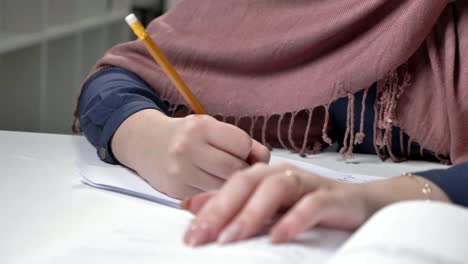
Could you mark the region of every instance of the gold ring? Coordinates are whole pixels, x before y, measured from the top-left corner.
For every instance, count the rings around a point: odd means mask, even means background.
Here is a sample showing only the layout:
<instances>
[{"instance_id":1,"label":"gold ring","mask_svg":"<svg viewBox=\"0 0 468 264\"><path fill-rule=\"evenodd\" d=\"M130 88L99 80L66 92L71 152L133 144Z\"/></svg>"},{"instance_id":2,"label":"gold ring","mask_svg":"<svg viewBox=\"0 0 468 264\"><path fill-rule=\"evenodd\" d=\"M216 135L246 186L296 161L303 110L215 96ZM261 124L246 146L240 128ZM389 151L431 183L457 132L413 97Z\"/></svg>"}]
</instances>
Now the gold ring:
<instances>
[{"instance_id":1,"label":"gold ring","mask_svg":"<svg viewBox=\"0 0 468 264\"><path fill-rule=\"evenodd\" d=\"M304 189L304 186L302 181L299 176L295 171L289 169L285 171L285 175L288 177L290 177L294 178L295 181L298 188L298 191L297 191L299 199L301 197L302 197Z\"/></svg>"}]
</instances>

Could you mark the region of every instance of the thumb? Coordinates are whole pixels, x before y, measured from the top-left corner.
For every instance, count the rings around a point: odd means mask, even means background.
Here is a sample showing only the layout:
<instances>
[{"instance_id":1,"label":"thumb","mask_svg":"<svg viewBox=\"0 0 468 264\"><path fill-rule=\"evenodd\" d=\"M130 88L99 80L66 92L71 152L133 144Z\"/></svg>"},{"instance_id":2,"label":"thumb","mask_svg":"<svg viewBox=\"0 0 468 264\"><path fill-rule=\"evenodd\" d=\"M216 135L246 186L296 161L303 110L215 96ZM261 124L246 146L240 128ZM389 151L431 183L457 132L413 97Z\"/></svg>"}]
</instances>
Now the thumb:
<instances>
[{"instance_id":1,"label":"thumb","mask_svg":"<svg viewBox=\"0 0 468 264\"><path fill-rule=\"evenodd\" d=\"M208 201L218 192L216 191L209 191L211 192L206 192L199 194L193 196L189 198L184 200L181 205L181 208L186 210L194 214L197 214L207 201Z\"/></svg>"},{"instance_id":2,"label":"thumb","mask_svg":"<svg viewBox=\"0 0 468 264\"><path fill-rule=\"evenodd\" d=\"M251 165L252 165L259 162L265 163L269 163L270 157L271 157L270 150L265 146L260 143L254 139L252 139L252 144L251 151L247 159L247 163Z\"/></svg>"}]
</instances>

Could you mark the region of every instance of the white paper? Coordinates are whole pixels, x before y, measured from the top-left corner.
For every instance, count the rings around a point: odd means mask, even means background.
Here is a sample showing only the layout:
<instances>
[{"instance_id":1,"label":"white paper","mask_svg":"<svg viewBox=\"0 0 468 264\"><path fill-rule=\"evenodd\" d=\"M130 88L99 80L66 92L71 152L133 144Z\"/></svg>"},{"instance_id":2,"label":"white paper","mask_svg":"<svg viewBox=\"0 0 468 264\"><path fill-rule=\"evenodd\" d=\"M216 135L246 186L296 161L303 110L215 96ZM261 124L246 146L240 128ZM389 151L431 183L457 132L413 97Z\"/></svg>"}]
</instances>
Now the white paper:
<instances>
[{"instance_id":1,"label":"white paper","mask_svg":"<svg viewBox=\"0 0 468 264\"><path fill-rule=\"evenodd\" d=\"M129 209L127 212L129 216L124 222L120 219L113 223L105 230L76 239L71 243L63 243L59 245L55 245L35 259L33 263L56 264L67 263L71 264L92 263L112 263L116 264L135 263L206 264L252 264L263 263L267 264L308 263L305 259L313 259L315 264L325 263L344 242L349 237L349 233L345 232L318 228L304 233L291 243L280 245L270 244L267 236L260 236L246 241L224 246L214 244L194 249L185 245L182 239L192 217L187 212L162 206Z\"/></svg>"},{"instance_id":2,"label":"white paper","mask_svg":"<svg viewBox=\"0 0 468 264\"><path fill-rule=\"evenodd\" d=\"M77 166L83 182L93 187L97 188L121 193L149 200L168 206L178 208L180 207L180 200L172 198L156 190L134 172L126 168L119 166L104 164L98 166L92 165L81 164ZM302 169L313 172L324 177L338 180L358 183L381 179L380 177L352 174L339 172L309 163L272 155L270 165L288 162Z\"/></svg>"},{"instance_id":3,"label":"white paper","mask_svg":"<svg viewBox=\"0 0 468 264\"><path fill-rule=\"evenodd\" d=\"M331 169L320 166L306 162L293 159L289 159L284 157L272 155L270 162L271 165L276 164L285 163L289 163L297 167L307 171L313 172L323 177L324 177L341 181L351 182L356 183L360 183L377 180L381 180L384 178L380 177L372 176L356 174L339 172Z\"/></svg>"},{"instance_id":4,"label":"white paper","mask_svg":"<svg viewBox=\"0 0 468 264\"><path fill-rule=\"evenodd\" d=\"M345 232L316 228L303 234L294 242L278 246L270 244L266 235L228 246L221 246L214 244L195 249L187 247L182 243L183 233L192 217L186 212L163 206L155 206L126 212L132 217L88 237L84 237L71 244L57 245L48 254L44 254L39 263L132 263L229 263L240 263L244 264L257 263L279 264L286 263L326 263L337 264L360 263L412 263L416 264L431 263L464 263L468 257L466 246L468 215L467 210L455 206L432 202L408 202L390 206L380 211L374 216L349 239L350 234ZM95 186L134 195L159 202L167 205L169 201L177 204L178 201L163 195L152 188L143 180L131 171L118 166L101 166L81 165L80 172L84 181ZM383 178L361 175L347 174L308 163L273 155L271 164L287 162L304 169L332 179L355 182L364 182Z\"/></svg>"},{"instance_id":5,"label":"white paper","mask_svg":"<svg viewBox=\"0 0 468 264\"><path fill-rule=\"evenodd\" d=\"M393 263L411 264L454 263L468 263L468 227L468 209L461 207L438 202L414 201L394 204L383 209L377 213L353 235L337 253L331 264L368 263L388 264Z\"/></svg>"},{"instance_id":6,"label":"white paper","mask_svg":"<svg viewBox=\"0 0 468 264\"><path fill-rule=\"evenodd\" d=\"M172 198L156 190L134 172L121 166L106 165L106 166L82 165L78 168L83 182L93 187L97 188L121 193L149 200L172 207L176 208L180 207L180 200Z\"/></svg>"}]
</instances>

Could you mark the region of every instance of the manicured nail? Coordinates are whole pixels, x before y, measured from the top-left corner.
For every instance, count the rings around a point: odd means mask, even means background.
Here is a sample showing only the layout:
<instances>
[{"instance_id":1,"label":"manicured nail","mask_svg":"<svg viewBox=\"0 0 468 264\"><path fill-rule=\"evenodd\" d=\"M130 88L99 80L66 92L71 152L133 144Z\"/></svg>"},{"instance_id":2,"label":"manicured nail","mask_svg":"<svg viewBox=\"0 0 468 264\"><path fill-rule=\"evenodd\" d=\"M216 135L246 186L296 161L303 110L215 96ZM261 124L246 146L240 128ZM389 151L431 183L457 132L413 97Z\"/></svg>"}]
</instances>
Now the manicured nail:
<instances>
[{"instance_id":1,"label":"manicured nail","mask_svg":"<svg viewBox=\"0 0 468 264\"><path fill-rule=\"evenodd\" d=\"M194 247L201 245L207 242L208 237L208 233L207 228L208 230L208 225L207 225L203 223L199 224L192 224L187 232L185 236L185 241L189 246Z\"/></svg>"},{"instance_id":2,"label":"manicured nail","mask_svg":"<svg viewBox=\"0 0 468 264\"><path fill-rule=\"evenodd\" d=\"M242 230L241 225L236 223L237 224L232 224L225 229L218 238L217 242L221 244L227 244L233 242L237 240Z\"/></svg>"}]
</instances>

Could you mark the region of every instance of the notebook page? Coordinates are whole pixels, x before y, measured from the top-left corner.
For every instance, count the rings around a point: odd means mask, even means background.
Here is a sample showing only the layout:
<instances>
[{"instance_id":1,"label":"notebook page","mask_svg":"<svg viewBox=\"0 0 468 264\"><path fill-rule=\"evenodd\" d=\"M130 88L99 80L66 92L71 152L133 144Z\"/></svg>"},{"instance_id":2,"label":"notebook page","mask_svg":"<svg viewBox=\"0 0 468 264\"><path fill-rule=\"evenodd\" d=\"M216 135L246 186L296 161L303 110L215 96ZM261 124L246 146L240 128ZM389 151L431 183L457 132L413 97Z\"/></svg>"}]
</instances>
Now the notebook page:
<instances>
[{"instance_id":1,"label":"notebook page","mask_svg":"<svg viewBox=\"0 0 468 264\"><path fill-rule=\"evenodd\" d=\"M134 172L124 167L106 164L93 165L79 164L78 169L84 183L96 188L117 192L145 199L150 200L168 206L178 208L180 207L180 200L172 198L156 190ZM278 164L288 162L302 169L316 173L324 177L338 180L358 183L363 182L382 179L381 177L370 176L339 172L309 163L272 155L270 164Z\"/></svg>"},{"instance_id":2,"label":"notebook page","mask_svg":"<svg viewBox=\"0 0 468 264\"><path fill-rule=\"evenodd\" d=\"M180 200L168 196L156 190L134 172L121 166L105 165L104 166L84 165L79 166L79 172L84 183L96 188L117 192L145 199L150 200L165 205L176 208L180 207Z\"/></svg>"},{"instance_id":3,"label":"notebook page","mask_svg":"<svg viewBox=\"0 0 468 264\"><path fill-rule=\"evenodd\" d=\"M107 229L73 240L74 243L63 243L43 252L39 258L34 260L34 263L58 264L63 263L75 264L88 263L113 263L117 264L130 263L159 263L184 264L188 263L213 264L223 263L230 264L249 264L253 263L278 264L301 263L305 259L312 259L315 264L325 263L350 235L345 232L323 229L312 230L302 235L292 243L283 245L274 245L270 244L267 237L263 236L235 244L223 246L213 244L195 249L185 246L182 240L183 234L188 226L192 216L186 212L162 206L152 206L146 205L135 210L126 208L129 218L124 221L118 220L118 224L111 223Z\"/></svg>"},{"instance_id":4,"label":"notebook page","mask_svg":"<svg viewBox=\"0 0 468 264\"><path fill-rule=\"evenodd\" d=\"M377 263L381 264L392 263L424 264L439 263L468 263L468 210L458 206L436 202L412 201L392 205L381 210L353 235L338 252L336 256L330 263L335 264L362 263Z\"/></svg>"},{"instance_id":5,"label":"notebook page","mask_svg":"<svg viewBox=\"0 0 468 264\"><path fill-rule=\"evenodd\" d=\"M290 159L279 156L272 155L270 162L271 165L285 163L289 163L297 167L307 171L313 172L319 175L324 177L341 181L351 182L356 183L360 183L377 180L382 180L383 178L381 177L365 175L339 172L331 169L306 162L293 159Z\"/></svg>"}]
</instances>

